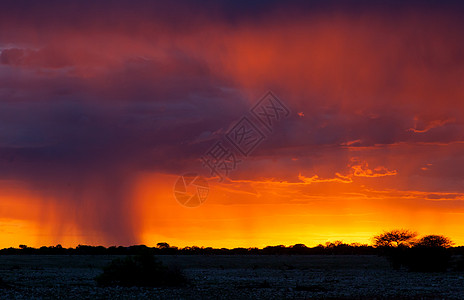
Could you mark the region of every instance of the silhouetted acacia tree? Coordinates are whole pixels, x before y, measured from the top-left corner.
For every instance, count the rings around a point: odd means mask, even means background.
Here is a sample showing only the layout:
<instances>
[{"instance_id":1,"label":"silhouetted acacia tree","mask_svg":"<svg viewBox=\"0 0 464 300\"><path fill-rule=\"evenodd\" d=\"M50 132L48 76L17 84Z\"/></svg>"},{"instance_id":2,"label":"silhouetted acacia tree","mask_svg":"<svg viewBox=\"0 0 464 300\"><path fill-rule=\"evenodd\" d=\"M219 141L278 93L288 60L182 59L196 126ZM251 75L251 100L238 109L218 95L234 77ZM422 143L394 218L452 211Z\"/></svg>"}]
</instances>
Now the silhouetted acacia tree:
<instances>
[{"instance_id":1,"label":"silhouetted acacia tree","mask_svg":"<svg viewBox=\"0 0 464 300\"><path fill-rule=\"evenodd\" d=\"M170 248L170 245L168 243L164 242L161 242L157 243L157 248L164 249Z\"/></svg>"},{"instance_id":2,"label":"silhouetted acacia tree","mask_svg":"<svg viewBox=\"0 0 464 300\"><path fill-rule=\"evenodd\" d=\"M421 247L438 247L447 248L451 247L454 243L447 237L440 235L428 235L423 237L416 242L415 241L414 246Z\"/></svg>"},{"instance_id":3,"label":"silhouetted acacia tree","mask_svg":"<svg viewBox=\"0 0 464 300\"><path fill-rule=\"evenodd\" d=\"M408 230L402 229L396 229L389 231L373 237L375 247L397 247L404 246L408 247L414 244L414 240L418 233Z\"/></svg>"}]
</instances>

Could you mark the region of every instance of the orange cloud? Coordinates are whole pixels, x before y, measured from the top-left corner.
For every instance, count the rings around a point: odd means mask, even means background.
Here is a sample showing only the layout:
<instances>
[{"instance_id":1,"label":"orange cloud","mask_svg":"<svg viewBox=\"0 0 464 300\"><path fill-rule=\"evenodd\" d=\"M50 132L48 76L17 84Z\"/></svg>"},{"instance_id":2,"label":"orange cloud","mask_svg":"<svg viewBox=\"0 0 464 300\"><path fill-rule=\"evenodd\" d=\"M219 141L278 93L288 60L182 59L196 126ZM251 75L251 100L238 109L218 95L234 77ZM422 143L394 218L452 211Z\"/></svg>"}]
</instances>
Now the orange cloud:
<instances>
[{"instance_id":1,"label":"orange cloud","mask_svg":"<svg viewBox=\"0 0 464 300\"><path fill-rule=\"evenodd\" d=\"M352 170L352 174L353 176L362 177L376 177L393 176L398 174L399 173L395 170L391 171L382 166L375 167L374 169L369 169L368 167L368 163L366 162L363 162L352 165L351 166Z\"/></svg>"},{"instance_id":2,"label":"orange cloud","mask_svg":"<svg viewBox=\"0 0 464 300\"><path fill-rule=\"evenodd\" d=\"M454 118L442 120L434 120L430 122L422 129L417 129L417 118L415 118L415 123L416 123L414 128L409 128L408 131L411 131L415 133L425 133L434 128L442 127L443 126L449 123L452 123L456 121Z\"/></svg>"},{"instance_id":3,"label":"orange cloud","mask_svg":"<svg viewBox=\"0 0 464 300\"><path fill-rule=\"evenodd\" d=\"M335 173L336 177L332 178L321 178L317 175L315 175L311 177L307 177L303 176L299 173L298 178L299 179L305 183L311 184L312 183L331 182L350 183L352 182L352 178L348 176L344 176L339 173Z\"/></svg>"}]
</instances>

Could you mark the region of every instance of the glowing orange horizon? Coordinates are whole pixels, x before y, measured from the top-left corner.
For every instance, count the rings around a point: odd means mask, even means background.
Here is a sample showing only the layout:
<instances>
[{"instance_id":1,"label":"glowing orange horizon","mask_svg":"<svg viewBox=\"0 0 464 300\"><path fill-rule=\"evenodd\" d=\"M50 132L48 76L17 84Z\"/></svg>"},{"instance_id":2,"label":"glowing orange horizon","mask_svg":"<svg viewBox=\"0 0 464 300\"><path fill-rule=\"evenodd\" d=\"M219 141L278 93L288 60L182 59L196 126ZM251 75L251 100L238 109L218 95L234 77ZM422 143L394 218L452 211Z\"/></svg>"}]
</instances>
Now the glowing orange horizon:
<instances>
[{"instance_id":1,"label":"glowing orange horizon","mask_svg":"<svg viewBox=\"0 0 464 300\"><path fill-rule=\"evenodd\" d=\"M385 230L396 228L406 228L418 231L421 235L430 234L442 234L449 237L458 245L464 245L464 234L459 230L462 214L448 210L438 211L432 207L417 209L413 202L425 197L423 193L416 191L400 191L386 190L382 191L364 190L365 194L352 192L347 183L333 181L305 182L278 182L270 180L252 181L223 184L210 181L211 190L208 199L202 206L195 208L187 208L176 202L173 193L173 185L178 176L157 173L153 174L147 173L140 176L134 191L133 212L136 216L133 227L137 229L137 238L133 244L143 244L154 247L158 242L165 242L180 247L191 246L225 248L246 247L263 247L271 245L291 245L300 243L310 246L341 240L346 243L354 243L371 244L373 236ZM105 245L119 245L118 242L98 237L98 231L94 236L80 232L79 225L71 220L59 220L61 227L57 230L52 216L63 209L52 205L41 216L24 207L36 202L27 197L19 198L12 195L11 200L3 203L3 208L9 211L9 217L2 219L2 228L16 228L9 232L4 230L0 244L0 248L13 247L23 244L35 247L60 244L66 247L74 247L80 244ZM302 188L311 188L313 194L304 194L296 196Z\"/></svg>"}]
</instances>

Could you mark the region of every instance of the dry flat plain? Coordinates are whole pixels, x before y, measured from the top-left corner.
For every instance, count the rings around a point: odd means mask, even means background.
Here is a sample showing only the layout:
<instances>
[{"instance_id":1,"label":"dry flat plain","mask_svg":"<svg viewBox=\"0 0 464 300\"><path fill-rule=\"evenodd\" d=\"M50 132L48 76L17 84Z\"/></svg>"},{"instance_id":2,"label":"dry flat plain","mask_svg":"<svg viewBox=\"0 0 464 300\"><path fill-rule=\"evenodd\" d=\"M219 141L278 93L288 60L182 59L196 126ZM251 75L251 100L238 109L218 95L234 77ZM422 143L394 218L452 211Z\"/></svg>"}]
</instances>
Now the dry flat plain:
<instances>
[{"instance_id":1,"label":"dry flat plain","mask_svg":"<svg viewBox=\"0 0 464 300\"><path fill-rule=\"evenodd\" d=\"M375 256L333 255L281 255L277 256L269 255L233 255L210 256L206 255L158 256L164 263L181 267L191 282L189 286L178 288L129 288L115 287L105 288L96 286L94 278L102 272L100 268L118 256L66 255L49 256L45 255L2 255L0 259L0 299L7 299L240 299L464 299L464 272L434 273L418 273L392 270L384 258Z\"/></svg>"}]
</instances>

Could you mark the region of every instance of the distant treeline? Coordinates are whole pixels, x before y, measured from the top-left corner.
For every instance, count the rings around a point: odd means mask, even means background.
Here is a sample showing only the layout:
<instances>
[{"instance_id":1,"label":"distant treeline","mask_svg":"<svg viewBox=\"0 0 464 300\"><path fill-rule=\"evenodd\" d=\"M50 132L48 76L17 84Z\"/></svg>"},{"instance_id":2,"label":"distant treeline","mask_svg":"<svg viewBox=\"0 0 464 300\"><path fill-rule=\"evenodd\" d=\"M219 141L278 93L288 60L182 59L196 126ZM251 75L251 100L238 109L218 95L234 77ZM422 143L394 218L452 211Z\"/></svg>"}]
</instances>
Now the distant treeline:
<instances>
[{"instance_id":1,"label":"distant treeline","mask_svg":"<svg viewBox=\"0 0 464 300\"><path fill-rule=\"evenodd\" d=\"M150 247L143 245L135 245L126 247L122 246L115 246L107 247L101 246L79 245L75 248L65 248L60 245L36 248L29 247L25 245L20 245L19 248L5 248L0 250L0 255L28 255L32 254L37 255L138 255L143 254L166 255L290 255L294 254L303 255L382 255L384 250L382 247L376 247L365 244L360 244L356 243L348 244L338 241L334 242L329 242L324 245L320 244L314 247L308 247L303 244L297 244L290 246L285 246L281 245L275 246L269 246L262 248L235 248L231 249L223 248L201 247L196 246L180 248L164 243L158 243L156 247ZM464 255L464 245L457 247L452 247L448 249L452 255Z\"/></svg>"}]
</instances>

